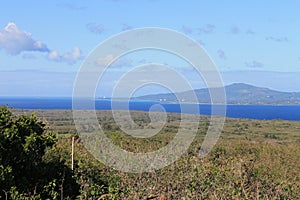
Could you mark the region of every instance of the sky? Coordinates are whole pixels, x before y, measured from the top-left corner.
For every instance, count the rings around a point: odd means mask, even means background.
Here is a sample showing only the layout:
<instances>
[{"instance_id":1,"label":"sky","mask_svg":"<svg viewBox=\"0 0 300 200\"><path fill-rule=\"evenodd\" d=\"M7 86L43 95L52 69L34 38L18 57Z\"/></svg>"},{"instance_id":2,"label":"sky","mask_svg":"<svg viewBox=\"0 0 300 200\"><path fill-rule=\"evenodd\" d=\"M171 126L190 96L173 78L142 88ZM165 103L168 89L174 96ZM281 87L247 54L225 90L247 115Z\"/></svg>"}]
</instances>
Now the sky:
<instances>
[{"instance_id":1,"label":"sky","mask_svg":"<svg viewBox=\"0 0 300 200\"><path fill-rule=\"evenodd\" d=\"M300 15L299 10L300 2L296 0L286 1L267 0L237 1L230 0L224 1L214 0L206 1L198 0L182 1L160 0L94 0L86 1L82 0L70 1L63 0L41 1L35 1L31 0L23 1L10 0L1 2L0 11L0 97L11 96L71 96L76 75L87 57L100 43L117 34L137 28L152 27L166 28L177 31L198 42L212 59L221 75L225 85L237 82L242 82L283 91L300 91ZM114 71L104 79L105 89L100 85L96 95L103 96L110 95L111 88L119 76L117 74L139 63L158 62L171 66L182 65L177 59L160 52L142 52L121 59ZM186 73L194 88L204 87L203 83L197 83L197 77L191 74ZM145 93L155 93L154 89L148 89Z\"/></svg>"}]
</instances>

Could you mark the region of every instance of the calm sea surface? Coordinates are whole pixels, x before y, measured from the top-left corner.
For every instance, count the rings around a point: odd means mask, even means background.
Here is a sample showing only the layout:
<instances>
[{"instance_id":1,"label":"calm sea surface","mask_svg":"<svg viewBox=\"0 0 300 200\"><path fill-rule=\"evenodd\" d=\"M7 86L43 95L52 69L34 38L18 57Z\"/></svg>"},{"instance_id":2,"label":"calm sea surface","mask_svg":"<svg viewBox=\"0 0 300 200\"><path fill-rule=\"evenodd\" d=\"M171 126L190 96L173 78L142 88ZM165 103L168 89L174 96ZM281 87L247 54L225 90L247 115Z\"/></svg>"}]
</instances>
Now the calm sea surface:
<instances>
[{"instance_id":1,"label":"calm sea surface","mask_svg":"<svg viewBox=\"0 0 300 200\"><path fill-rule=\"evenodd\" d=\"M226 116L234 118L264 119L272 119L295 120L300 120L300 105L233 105L227 105L227 111ZM14 98L10 98L6 97L4 98L0 98L0 105L7 105L10 107L24 109L72 109L72 98L20 98L22 97ZM199 110L198 111L193 108L195 108L193 104L184 104L185 108L185 113L194 114L199 114L207 115L211 115L211 105L198 105ZM129 104L129 109L131 110L148 111L154 105L159 102L147 101L131 101ZM98 110L109 110L112 108L110 100L95 100L95 108ZM173 112L180 113L181 109L180 104L172 103L159 103L168 112ZM116 109L127 109L127 103L120 101L116 103Z\"/></svg>"}]
</instances>

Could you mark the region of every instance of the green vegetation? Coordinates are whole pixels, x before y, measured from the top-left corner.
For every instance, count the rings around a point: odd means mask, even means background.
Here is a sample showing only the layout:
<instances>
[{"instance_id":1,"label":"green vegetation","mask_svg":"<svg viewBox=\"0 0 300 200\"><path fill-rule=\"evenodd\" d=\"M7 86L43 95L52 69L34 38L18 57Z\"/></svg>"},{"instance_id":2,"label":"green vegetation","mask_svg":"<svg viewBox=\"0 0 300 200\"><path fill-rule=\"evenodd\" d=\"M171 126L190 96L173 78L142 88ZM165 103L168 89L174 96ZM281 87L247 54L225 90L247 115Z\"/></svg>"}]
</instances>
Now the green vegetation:
<instances>
[{"instance_id":1,"label":"green vegetation","mask_svg":"<svg viewBox=\"0 0 300 200\"><path fill-rule=\"evenodd\" d=\"M61 196L65 199L97 199L102 195L101 199L297 199L300 195L300 122L275 120L265 121L238 119L227 119L225 126L219 141L210 154L203 159L197 155L209 124L209 118L201 117L196 138L186 153L174 163L162 169L149 173L134 174L120 172L107 167L93 158L91 154L85 149L75 130L71 111L58 110L54 111L35 111L37 116L25 114L33 111L14 110L15 116L7 109L2 107L0 116L1 122L0 135L1 139L0 182L1 195L4 200L7 193L10 199L18 199L28 197L28 199L61 199ZM176 114L168 114L167 120L168 122L158 134L149 138L134 138L122 132L114 121L110 111L98 111L97 115L107 136L117 145L126 150L136 152L149 152L160 148L171 141L179 127L180 115ZM17 149L16 142L24 149L26 141L44 141L37 146L33 146L41 150L38 155L43 155L33 162L40 171L48 171L52 169L40 167L49 163L53 166L58 166L51 173L38 177L34 177L34 171L21 170L15 164L21 159L25 166L28 164L26 156L33 153L23 154L20 149L15 160L8 154L13 155L16 151L5 152L4 144ZM146 131L151 128L149 124L150 120L147 113L132 111L131 115L137 125L129 127L132 131ZM16 124L22 119L26 119L25 127L30 127L34 124L39 124L41 129L28 128L30 134L21 132ZM75 162L74 171L70 170L71 162L71 140L75 135ZM21 139L17 140L13 139L13 133L18 134ZM42 139L36 140L25 139L33 137L37 135ZM37 118L47 121L48 128ZM26 180L26 174L32 175L30 181ZM190 114L191 119L190 123L197 123ZM50 131L58 132L56 138ZM9 120L13 125L5 127ZM36 157L27 159L36 159Z\"/></svg>"},{"instance_id":2,"label":"green vegetation","mask_svg":"<svg viewBox=\"0 0 300 200\"><path fill-rule=\"evenodd\" d=\"M249 104L258 105L256 104L265 105L269 104L276 105L278 104L283 105L300 105L300 92L284 92L273 90L266 88L258 87L242 83L233 83L235 84L228 85L224 87L226 94L226 102L229 104ZM206 88L202 88L204 89L199 89L182 92L176 94L172 93L156 94L152 95L140 96L133 99L158 101L162 100L172 102L184 101L187 102L195 102L194 98L195 94L197 98L197 102L210 104L211 102L210 91ZM211 91L213 91L217 88L210 88ZM177 99L177 97L182 97L182 99ZM223 101L219 103L224 103Z\"/></svg>"},{"instance_id":3,"label":"green vegetation","mask_svg":"<svg viewBox=\"0 0 300 200\"><path fill-rule=\"evenodd\" d=\"M70 168L70 152L64 143L65 137L57 139L55 134L47 129L46 124L37 118L35 114L29 115L15 115L5 107L0 107L0 199L70 199L90 197L96 197L108 191L108 180L106 180L103 173L93 164L94 160L90 157L83 156L77 160L76 168L73 172Z\"/></svg>"}]
</instances>

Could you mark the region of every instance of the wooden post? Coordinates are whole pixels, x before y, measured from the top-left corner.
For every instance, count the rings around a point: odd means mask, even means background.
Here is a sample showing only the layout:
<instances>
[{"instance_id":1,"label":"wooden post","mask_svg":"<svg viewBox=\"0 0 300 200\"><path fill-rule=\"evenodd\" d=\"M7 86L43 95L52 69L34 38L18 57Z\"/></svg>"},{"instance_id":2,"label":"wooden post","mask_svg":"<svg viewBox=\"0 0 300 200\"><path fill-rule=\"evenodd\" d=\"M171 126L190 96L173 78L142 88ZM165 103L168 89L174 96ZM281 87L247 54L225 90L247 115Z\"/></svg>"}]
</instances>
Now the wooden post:
<instances>
[{"instance_id":1,"label":"wooden post","mask_svg":"<svg viewBox=\"0 0 300 200\"><path fill-rule=\"evenodd\" d=\"M72 148L71 157L71 161L72 163L71 164L71 168L73 172L74 166L74 135L72 138Z\"/></svg>"}]
</instances>

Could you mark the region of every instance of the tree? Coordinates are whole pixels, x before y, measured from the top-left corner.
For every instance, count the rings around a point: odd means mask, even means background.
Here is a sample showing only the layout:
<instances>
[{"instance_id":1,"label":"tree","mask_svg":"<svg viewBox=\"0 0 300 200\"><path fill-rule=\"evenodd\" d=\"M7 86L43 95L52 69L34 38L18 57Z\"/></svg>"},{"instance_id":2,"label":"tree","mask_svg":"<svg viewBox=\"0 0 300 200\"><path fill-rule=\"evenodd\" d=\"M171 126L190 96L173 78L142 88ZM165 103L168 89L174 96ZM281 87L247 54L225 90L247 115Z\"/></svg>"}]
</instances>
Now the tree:
<instances>
[{"instance_id":1,"label":"tree","mask_svg":"<svg viewBox=\"0 0 300 200\"><path fill-rule=\"evenodd\" d=\"M56 137L55 133L47 131L46 124L42 121L38 120L35 114L28 116L23 115L17 116L15 115L6 107L0 107L0 198L9 199L41 199L74 198L79 193L79 186L74 179L72 170L64 164L65 160L58 155L54 155L45 159L44 157L46 150L52 148L56 141Z\"/></svg>"}]
</instances>

